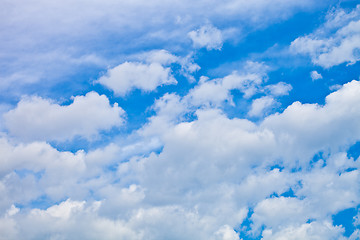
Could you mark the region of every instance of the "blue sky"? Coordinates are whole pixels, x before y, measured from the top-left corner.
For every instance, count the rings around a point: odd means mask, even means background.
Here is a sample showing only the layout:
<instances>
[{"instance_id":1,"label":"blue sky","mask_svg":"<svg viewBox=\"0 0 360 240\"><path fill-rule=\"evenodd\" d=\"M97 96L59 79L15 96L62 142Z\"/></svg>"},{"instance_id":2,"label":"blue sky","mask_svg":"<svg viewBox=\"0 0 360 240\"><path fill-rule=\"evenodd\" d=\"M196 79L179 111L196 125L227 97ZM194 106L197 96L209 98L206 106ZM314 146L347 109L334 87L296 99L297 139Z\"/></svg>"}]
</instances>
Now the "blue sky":
<instances>
[{"instance_id":1,"label":"blue sky","mask_svg":"<svg viewBox=\"0 0 360 240\"><path fill-rule=\"evenodd\" d=\"M283 0L169 1L164 0L144 1L64 1L60 2L5 0L0 15L0 239L105 239L151 240L186 239L206 240L360 239L360 172L359 168L360 114L360 6L359 1L347 0L301 1Z\"/></svg>"}]
</instances>

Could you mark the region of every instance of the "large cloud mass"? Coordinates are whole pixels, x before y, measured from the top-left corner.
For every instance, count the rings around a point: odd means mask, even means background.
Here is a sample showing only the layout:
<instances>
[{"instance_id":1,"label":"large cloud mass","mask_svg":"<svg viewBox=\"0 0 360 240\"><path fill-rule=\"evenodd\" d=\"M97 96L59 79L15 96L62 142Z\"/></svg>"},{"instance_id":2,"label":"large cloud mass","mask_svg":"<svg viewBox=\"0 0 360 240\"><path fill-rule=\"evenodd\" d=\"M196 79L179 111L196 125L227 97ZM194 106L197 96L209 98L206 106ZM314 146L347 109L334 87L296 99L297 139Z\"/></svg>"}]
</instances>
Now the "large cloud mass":
<instances>
[{"instance_id":1,"label":"large cloud mass","mask_svg":"<svg viewBox=\"0 0 360 240\"><path fill-rule=\"evenodd\" d=\"M95 239L164 240L239 240L326 239L355 240L360 238L360 161L359 156L360 128L360 83L358 70L359 6L343 10L339 6L351 6L351 1L337 5L331 10L320 7L338 1L312 1L266 0L187 1L71 1L53 2L37 0L24 2L4 1L1 13L6 21L0 21L0 42L0 62L4 63L0 75L0 121L0 239L49 240ZM293 27L294 23L304 18L299 12L317 19L328 10L326 17L316 30ZM313 63L300 62L299 54L309 55ZM289 18L295 18L286 23L280 22Z\"/></svg>"},{"instance_id":2,"label":"large cloud mass","mask_svg":"<svg viewBox=\"0 0 360 240\"><path fill-rule=\"evenodd\" d=\"M4 226L9 226L4 231L10 239L19 236L41 239L48 235L66 239L76 236L83 239L91 239L102 234L107 239L125 238L134 239L183 239L185 235L181 232L186 229L186 239L238 239L237 235L231 230L243 222L250 208L253 207L251 234L260 234L259 230L264 226L263 239L281 239L291 235L294 239L305 238L321 238L332 239L342 235L344 229L332 225L329 216L347 208L355 207L360 202L358 162L339 152L346 149L360 139L358 124L360 85L359 81L352 81L327 97L324 105L294 103L281 113L270 115L259 125L245 119L230 119L219 110L207 109L196 111L197 119L189 122L167 124L167 131L159 135L163 144L161 154L152 153L147 157L135 157L127 161L117 163L116 172L108 172L106 166L114 164L111 158L102 162L94 162L97 153L62 153L42 143L15 146L2 139L3 162L2 167L3 209L11 209L12 200L27 202L44 193L33 190L40 183L49 197L56 199L67 197L80 200L92 192L100 201L80 201L68 200L44 210L19 211L3 217ZM26 184L27 198L22 197L12 189L14 184ZM312 160L312 156L319 152L327 152L313 169L308 169ZM102 149L104 158L114 151L120 153L119 148ZM47 230L35 230L44 224L51 224ZM278 163L283 169L265 170ZM282 197L290 188L294 196ZM84 230L85 224L95 226L89 231ZM168 101L157 107L166 109L166 103L174 104ZM148 132L143 129L140 133L145 137ZM294 167L303 167L293 172ZM81 220L82 224L71 224ZM19 175L24 168L28 171ZM152 128L151 123L144 128ZM345 126L353 126L348 131ZM270 196L275 193L279 197ZM165 225L167 230L162 232Z\"/></svg>"}]
</instances>

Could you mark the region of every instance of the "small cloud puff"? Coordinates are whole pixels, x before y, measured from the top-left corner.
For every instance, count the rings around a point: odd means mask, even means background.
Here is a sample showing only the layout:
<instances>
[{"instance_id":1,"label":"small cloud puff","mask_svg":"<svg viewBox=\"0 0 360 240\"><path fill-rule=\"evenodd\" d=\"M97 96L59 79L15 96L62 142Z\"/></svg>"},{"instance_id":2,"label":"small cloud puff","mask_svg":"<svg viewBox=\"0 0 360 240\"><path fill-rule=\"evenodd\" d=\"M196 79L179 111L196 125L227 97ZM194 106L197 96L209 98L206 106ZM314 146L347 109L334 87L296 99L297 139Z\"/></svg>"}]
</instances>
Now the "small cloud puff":
<instances>
[{"instance_id":1,"label":"small cloud puff","mask_svg":"<svg viewBox=\"0 0 360 240\"><path fill-rule=\"evenodd\" d=\"M157 87L163 85L176 84L177 82L171 73L171 69L168 67L163 67L159 62L155 62L148 64L143 63L139 62L125 62L109 70L104 76L100 77L99 82L114 91L115 95L124 96L134 89L140 89L143 91L147 92L155 90Z\"/></svg>"},{"instance_id":2,"label":"small cloud puff","mask_svg":"<svg viewBox=\"0 0 360 240\"><path fill-rule=\"evenodd\" d=\"M279 83L271 85L266 86L265 89L266 90L268 90L271 95L275 96L279 96L288 95L291 90L292 90L292 86L289 84L283 82L279 82Z\"/></svg>"},{"instance_id":3,"label":"small cloud puff","mask_svg":"<svg viewBox=\"0 0 360 240\"><path fill-rule=\"evenodd\" d=\"M215 27L211 25L205 25L199 29L189 32L188 35L191 39L195 48L201 48L206 47L207 50L221 50L223 43L223 36L221 31Z\"/></svg>"},{"instance_id":4,"label":"small cloud puff","mask_svg":"<svg viewBox=\"0 0 360 240\"><path fill-rule=\"evenodd\" d=\"M318 80L323 78L321 74L316 71L312 71L310 74L311 78L313 81Z\"/></svg>"}]
</instances>

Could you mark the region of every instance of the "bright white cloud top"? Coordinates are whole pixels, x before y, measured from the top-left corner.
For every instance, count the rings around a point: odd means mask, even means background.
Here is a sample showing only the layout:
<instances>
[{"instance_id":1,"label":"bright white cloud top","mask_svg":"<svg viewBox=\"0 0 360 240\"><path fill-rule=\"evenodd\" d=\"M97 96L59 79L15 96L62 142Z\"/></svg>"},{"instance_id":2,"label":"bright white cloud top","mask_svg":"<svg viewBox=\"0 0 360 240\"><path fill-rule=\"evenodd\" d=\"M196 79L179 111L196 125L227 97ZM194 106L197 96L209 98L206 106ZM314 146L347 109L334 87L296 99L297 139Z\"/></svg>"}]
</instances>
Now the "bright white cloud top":
<instances>
[{"instance_id":1,"label":"bright white cloud top","mask_svg":"<svg viewBox=\"0 0 360 240\"><path fill-rule=\"evenodd\" d=\"M124 120L123 116L125 112L115 102L114 106L109 105L109 101L105 95L100 95L95 92L91 92L83 96L78 96L73 98L73 102L69 105L62 106L45 99L38 97L26 98L21 100L15 109L9 111L3 116L5 126L8 130L10 135L26 141L36 140L51 141L53 140L58 141L70 140L76 136L88 138L94 137L102 130L109 130L113 127L118 127L123 124Z\"/></svg>"},{"instance_id":2,"label":"bright white cloud top","mask_svg":"<svg viewBox=\"0 0 360 240\"><path fill-rule=\"evenodd\" d=\"M0 239L49 240L95 239L164 240L172 239L203 240L360 239L360 120L359 4L355 1L287 1L243 0L215 1L105 1L79 2L34 1L28 4L18 1L4 1L0 26L0 156Z\"/></svg>"},{"instance_id":3,"label":"bright white cloud top","mask_svg":"<svg viewBox=\"0 0 360 240\"><path fill-rule=\"evenodd\" d=\"M109 70L106 75L101 77L99 80L100 83L111 89L117 94L121 96L125 96L126 94L134 89L140 89L144 91L153 91L159 86L166 84L176 84L177 82L171 74L170 72L170 68L165 68L158 63L144 64L136 62L134 63L130 62L126 62L114 68Z\"/></svg>"}]
</instances>

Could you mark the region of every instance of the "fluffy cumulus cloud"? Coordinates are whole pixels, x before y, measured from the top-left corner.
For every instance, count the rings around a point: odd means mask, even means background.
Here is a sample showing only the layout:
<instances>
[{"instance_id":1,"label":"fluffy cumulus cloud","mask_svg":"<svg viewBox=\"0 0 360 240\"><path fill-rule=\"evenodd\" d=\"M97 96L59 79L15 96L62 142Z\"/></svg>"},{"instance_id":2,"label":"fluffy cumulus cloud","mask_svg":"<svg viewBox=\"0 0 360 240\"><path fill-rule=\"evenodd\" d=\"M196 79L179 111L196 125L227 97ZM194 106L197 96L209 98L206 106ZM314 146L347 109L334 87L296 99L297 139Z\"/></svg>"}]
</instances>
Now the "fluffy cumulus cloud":
<instances>
[{"instance_id":1,"label":"fluffy cumulus cloud","mask_svg":"<svg viewBox=\"0 0 360 240\"><path fill-rule=\"evenodd\" d=\"M73 98L73 102L68 105L60 105L50 100L39 97L27 97L21 100L15 108L4 114L3 118L5 126L11 136L27 141L34 140L50 140L61 141L70 140L77 136L83 137L89 139L97 135L99 131L109 130L113 127L120 127L124 122L124 110L116 103L111 107L108 98L104 95L100 95L95 92L90 92L83 96L77 96Z\"/></svg>"},{"instance_id":2,"label":"fluffy cumulus cloud","mask_svg":"<svg viewBox=\"0 0 360 240\"><path fill-rule=\"evenodd\" d=\"M106 73L99 78L97 82L112 90L116 95L124 97L132 91L139 88L143 92L149 92L153 91L158 87L165 85L176 85L177 81L174 77L171 68L172 64L176 65L181 69L177 72L186 78L190 81L194 81L194 78L191 74L199 70L200 68L197 64L193 62L192 53L184 57L178 57L163 49L161 50L155 50L138 54L128 57L134 61L129 62L127 61L113 68L108 69Z\"/></svg>"},{"instance_id":3,"label":"fluffy cumulus cloud","mask_svg":"<svg viewBox=\"0 0 360 240\"><path fill-rule=\"evenodd\" d=\"M36 1L29 3L5 1L3 14L8 20L0 23L0 29L6 29L9 35L0 35L0 48L7 49L0 57L0 62L8 62L0 78L6 80L0 87L12 90L0 96L0 239L51 240L91 239L168 240L239 240L326 239L355 240L360 238L360 159L358 150L360 139L360 86L357 55L359 8L351 2L323 1L255 0L200 1L102 2L63 2ZM327 15L312 34L294 27L294 23L302 22L304 15L320 19L318 14ZM54 87L55 68L62 71L73 81L55 79L60 83ZM309 55L314 63L305 62L297 54ZM282 50L284 45L289 46L296 55ZM275 30L287 33L268 34ZM41 76L49 77L47 82L42 81ZM327 68L321 71L314 64ZM290 17L295 21L282 22ZM308 14L294 14L306 10ZM275 22L274 28L265 28ZM300 62L306 66L295 66Z\"/></svg>"},{"instance_id":4,"label":"fluffy cumulus cloud","mask_svg":"<svg viewBox=\"0 0 360 240\"><path fill-rule=\"evenodd\" d=\"M342 88L326 97L326 103L323 107L317 104L303 104L296 102L285 109L283 113L272 115L265 119L262 125L279 133L279 140L283 141L283 153L287 152L288 147L292 145L289 155L296 156L300 159L305 159L311 156L320 150L325 152L338 150L342 146L350 145L358 141L359 131L357 124L358 92L360 89L359 81L352 80L352 82L345 84Z\"/></svg>"},{"instance_id":5,"label":"fluffy cumulus cloud","mask_svg":"<svg viewBox=\"0 0 360 240\"><path fill-rule=\"evenodd\" d=\"M214 50L212 49L220 50L222 46L223 42L223 37L221 31L215 27L214 27L210 25L206 25L197 30L192 31L188 33L188 35L191 39L194 47L199 48L206 47L207 50Z\"/></svg>"},{"instance_id":6,"label":"fluffy cumulus cloud","mask_svg":"<svg viewBox=\"0 0 360 240\"><path fill-rule=\"evenodd\" d=\"M171 74L170 68L165 68L158 63L144 64L137 62L125 62L113 68L108 70L106 74L99 79L99 82L112 90L117 94L121 96L125 96L129 92L134 89L140 89L143 91L151 91L155 90L158 86L170 84L176 84L177 82Z\"/></svg>"},{"instance_id":7,"label":"fluffy cumulus cloud","mask_svg":"<svg viewBox=\"0 0 360 240\"><path fill-rule=\"evenodd\" d=\"M291 49L296 52L302 54L308 54L311 58L314 64L327 68L338 65L343 63L352 64L356 63L360 58L359 54L360 46L360 4L355 9L349 12L340 9L329 13L327 21L324 25L311 34L303 37L299 37L291 43Z\"/></svg>"}]
</instances>

